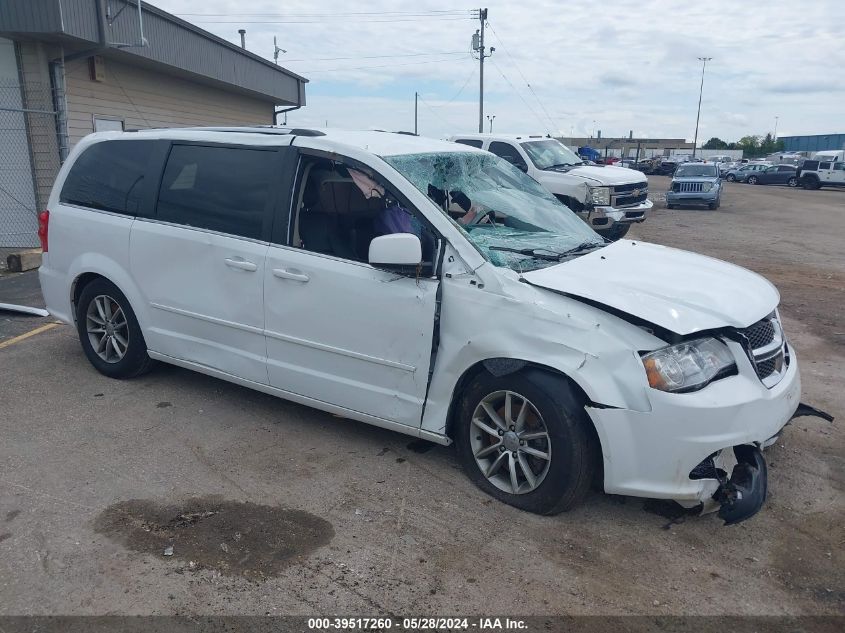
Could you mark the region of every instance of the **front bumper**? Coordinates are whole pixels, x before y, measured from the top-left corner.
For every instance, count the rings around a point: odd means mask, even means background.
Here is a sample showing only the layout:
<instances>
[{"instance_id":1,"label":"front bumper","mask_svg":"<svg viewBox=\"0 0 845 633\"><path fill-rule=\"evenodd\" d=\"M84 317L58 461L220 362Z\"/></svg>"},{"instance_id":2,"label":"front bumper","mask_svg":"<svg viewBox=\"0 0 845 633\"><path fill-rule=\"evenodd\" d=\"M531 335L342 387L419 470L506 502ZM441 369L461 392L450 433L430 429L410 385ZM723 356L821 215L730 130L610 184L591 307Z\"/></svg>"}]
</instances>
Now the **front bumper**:
<instances>
[{"instance_id":1,"label":"front bumper","mask_svg":"<svg viewBox=\"0 0 845 633\"><path fill-rule=\"evenodd\" d=\"M798 364L794 349L789 348L791 363L781 381L769 390L763 385L747 357L735 350L739 374L716 381L698 392L674 394L647 388L651 410L643 412L625 409L587 407L601 441L604 464L604 488L608 493L674 500L684 506L711 505L721 483L715 478L690 479L690 472L709 456L741 445L767 446L789 420L799 405L801 388Z\"/></svg>"},{"instance_id":2,"label":"front bumper","mask_svg":"<svg viewBox=\"0 0 845 633\"><path fill-rule=\"evenodd\" d=\"M646 218L649 212L653 207L653 202L650 200L646 200L638 204L626 207L598 206L578 212L582 219L595 230L600 230L605 231L617 224L630 224L643 222Z\"/></svg>"},{"instance_id":3,"label":"front bumper","mask_svg":"<svg viewBox=\"0 0 845 633\"><path fill-rule=\"evenodd\" d=\"M666 195L666 200L667 204L708 204L715 203L718 199L722 187L715 187L707 192L677 192L669 191Z\"/></svg>"}]
</instances>

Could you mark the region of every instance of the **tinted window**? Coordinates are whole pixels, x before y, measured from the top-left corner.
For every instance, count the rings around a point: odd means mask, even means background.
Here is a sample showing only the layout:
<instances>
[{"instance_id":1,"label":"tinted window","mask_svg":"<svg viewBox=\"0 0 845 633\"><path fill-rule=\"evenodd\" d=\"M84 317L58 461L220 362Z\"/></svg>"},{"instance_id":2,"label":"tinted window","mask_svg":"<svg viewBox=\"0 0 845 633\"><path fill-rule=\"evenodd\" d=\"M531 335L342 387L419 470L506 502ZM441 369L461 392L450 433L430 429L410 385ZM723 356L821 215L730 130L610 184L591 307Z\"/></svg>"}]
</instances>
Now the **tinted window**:
<instances>
[{"instance_id":1,"label":"tinted window","mask_svg":"<svg viewBox=\"0 0 845 633\"><path fill-rule=\"evenodd\" d=\"M86 149L73 165L66 179L60 195L60 202L79 205L96 209L132 215L137 215L140 199L141 185L154 145L154 141L124 140L119 141L107 141L95 144Z\"/></svg>"},{"instance_id":2,"label":"tinted window","mask_svg":"<svg viewBox=\"0 0 845 633\"><path fill-rule=\"evenodd\" d=\"M839 162L834 164L833 169L836 170L841 171L845 171L845 163Z\"/></svg>"},{"instance_id":3,"label":"tinted window","mask_svg":"<svg viewBox=\"0 0 845 633\"><path fill-rule=\"evenodd\" d=\"M173 145L164 173L158 199L157 216L160 220L256 239L261 237L270 188L275 152L235 148Z\"/></svg>"},{"instance_id":4,"label":"tinted window","mask_svg":"<svg viewBox=\"0 0 845 633\"><path fill-rule=\"evenodd\" d=\"M477 148L481 148L483 143L481 140L467 139L459 139L455 141L455 142Z\"/></svg>"},{"instance_id":5,"label":"tinted window","mask_svg":"<svg viewBox=\"0 0 845 633\"><path fill-rule=\"evenodd\" d=\"M513 165L527 167L525 162L520 155L517 149L508 143L502 142L492 142L487 150L494 154L505 159Z\"/></svg>"},{"instance_id":6,"label":"tinted window","mask_svg":"<svg viewBox=\"0 0 845 633\"><path fill-rule=\"evenodd\" d=\"M794 171L794 167L790 166L779 166L778 169L781 172L785 172Z\"/></svg>"},{"instance_id":7,"label":"tinted window","mask_svg":"<svg viewBox=\"0 0 845 633\"><path fill-rule=\"evenodd\" d=\"M821 169L830 169L831 167L831 163L829 162L820 162L818 168Z\"/></svg>"}]
</instances>

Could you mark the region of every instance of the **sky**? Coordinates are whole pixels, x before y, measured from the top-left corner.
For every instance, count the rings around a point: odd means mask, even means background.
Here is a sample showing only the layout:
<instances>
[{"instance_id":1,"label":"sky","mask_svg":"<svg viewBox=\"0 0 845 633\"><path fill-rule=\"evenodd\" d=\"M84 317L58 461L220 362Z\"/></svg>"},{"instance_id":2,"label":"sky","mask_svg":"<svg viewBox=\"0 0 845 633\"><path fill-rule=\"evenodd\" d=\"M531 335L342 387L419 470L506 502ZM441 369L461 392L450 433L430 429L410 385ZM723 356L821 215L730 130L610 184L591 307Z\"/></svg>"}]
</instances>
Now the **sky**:
<instances>
[{"instance_id":1,"label":"sky","mask_svg":"<svg viewBox=\"0 0 845 633\"><path fill-rule=\"evenodd\" d=\"M777 135L845 133L845 0L709 0L698 2L667 0L546 0L487 2L486 46L496 49L485 63L485 131L490 130L487 115L494 115L494 133L549 133L566 136L626 136L694 139L703 57L713 57L706 65L698 142L717 136L729 142L749 134L762 135L777 130ZM277 37L282 66L308 78L305 107L288 115L289 125L363 129L414 130L414 93L419 92L418 132L435 138L478 130L479 62L471 56L471 37L478 27L477 6L424 0L408 3L373 0L366 3L302 0L153 0L154 4L237 44L239 28L246 28L247 49L271 60Z\"/></svg>"}]
</instances>

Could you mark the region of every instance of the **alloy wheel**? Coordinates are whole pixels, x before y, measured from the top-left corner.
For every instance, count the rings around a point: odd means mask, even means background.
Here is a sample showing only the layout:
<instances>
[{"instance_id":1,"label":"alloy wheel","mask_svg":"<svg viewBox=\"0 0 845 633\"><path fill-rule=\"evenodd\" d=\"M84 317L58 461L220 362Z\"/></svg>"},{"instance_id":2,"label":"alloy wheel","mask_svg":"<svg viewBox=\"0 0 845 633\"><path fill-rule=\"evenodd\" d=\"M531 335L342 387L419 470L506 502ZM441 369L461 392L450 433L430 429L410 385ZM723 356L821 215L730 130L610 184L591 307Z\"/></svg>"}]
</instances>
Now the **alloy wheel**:
<instances>
[{"instance_id":1,"label":"alloy wheel","mask_svg":"<svg viewBox=\"0 0 845 633\"><path fill-rule=\"evenodd\" d=\"M486 396L480 401L472 415L470 429L470 446L478 468L488 481L504 492L512 494L525 494L533 491L542 483L548 473L551 462L551 440L545 423L537 408L525 397L513 391L496 391Z\"/></svg>"},{"instance_id":2,"label":"alloy wheel","mask_svg":"<svg viewBox=\"0 0 845 633\"><path fill-rule=\"evenodd\" d=\"M86 330L92 348L101 359L108 363L117 363L123 359L126 354L129 343L129 329L127 320L123 310L115 299L106 295L98 295L90 301L86 314Z\"/></svg>"}]
</instances>

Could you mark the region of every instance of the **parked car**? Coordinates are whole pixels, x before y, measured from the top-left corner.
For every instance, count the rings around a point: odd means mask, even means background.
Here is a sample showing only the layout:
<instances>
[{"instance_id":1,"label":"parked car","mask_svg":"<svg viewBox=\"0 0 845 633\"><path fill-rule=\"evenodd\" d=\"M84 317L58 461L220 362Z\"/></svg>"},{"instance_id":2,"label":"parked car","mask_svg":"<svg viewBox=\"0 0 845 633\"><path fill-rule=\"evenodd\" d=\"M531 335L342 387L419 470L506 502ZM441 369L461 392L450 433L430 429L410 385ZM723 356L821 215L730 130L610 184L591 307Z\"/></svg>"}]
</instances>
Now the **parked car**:
<instances>
[{"instance_id":1,"label":"parked car","mask_svg":"<svg viewBox=\"0 0 845 633\"><path fill-rule=\"evenodd\" d=\"M727 171L724 175L725 179L731 182L745 182L748 176L764 171L772 165L768 163L749 163L737 169Z\"/></svg>"},{"instance_id":2,"label":"parked car","mask_svg":"<svg viewBox=\"0 0 845 633\"><path fill-rule=\"evenodd\" d=\"M788 164L771 165L763 170L753 172L746 175L744 181L752 185L760 184L765 185L774 185L779 184L791 187L797 187L799 183L796 167Z\"/></svg>"},{"instance_id":3,"label":"parked car","mask_svg":"<svg viewBox=\"0 0 845 633\"><path fill-rule=\"evenodd\" d=\"M722 188L717 165L710 163L684 163L677 168L666 196L667 208L671 209L681 205L706 205L712 210L720 207Z\"/></svg>"},{"instance_id":4,"label":"parked car","mask_svg":"<svg viewBox=\"0 0 845 633\"><path fill-rule=\"evenodd\" d=\"M834 162L827 160L805 160L796 172L796 176L805 189L818 189L824 186L839 187L845 187L845 162L841 161Z\"/></svg>"},{"instance_id":5,"label":"parked car","mask_svg":"<svg viewBox=\"0 0 845 633\"><path fill-rule=\"evenodd\" d=\"M159 360L356 420L446 445L453 443L469 478L490 495L527 511L552 514L578 505L598 475L608 493L678 500L682 505L716 509L727 524L747 519L761 508L766 496L765 447L773 444L800 404L798 357L781 330L778 290L758 274L711 258L638 241L606 242L534 180L502 158L464 145L392 133L259 128L182 129L95 133L78 142L60 170L38 228L44 253L39 277L49 313L77 330L83 351L96 370L113 379L139 376Z\"/></svg>"},{"instance_id":6,"label":"parked car","mask_svg":"<svg viewBox=\"0 0 845 633\"><path fill-rule=\"evenodd\" d=\"M614 166L586 165L579 156L555 139L540 135L511 135L466 134L450 137L455 142L487 150L503 158L539 182L602 236L614 241L625 236L632 224L644 221L654 204L648 198L648 181L641 172Z\"/></svg>"}]
</instances>

